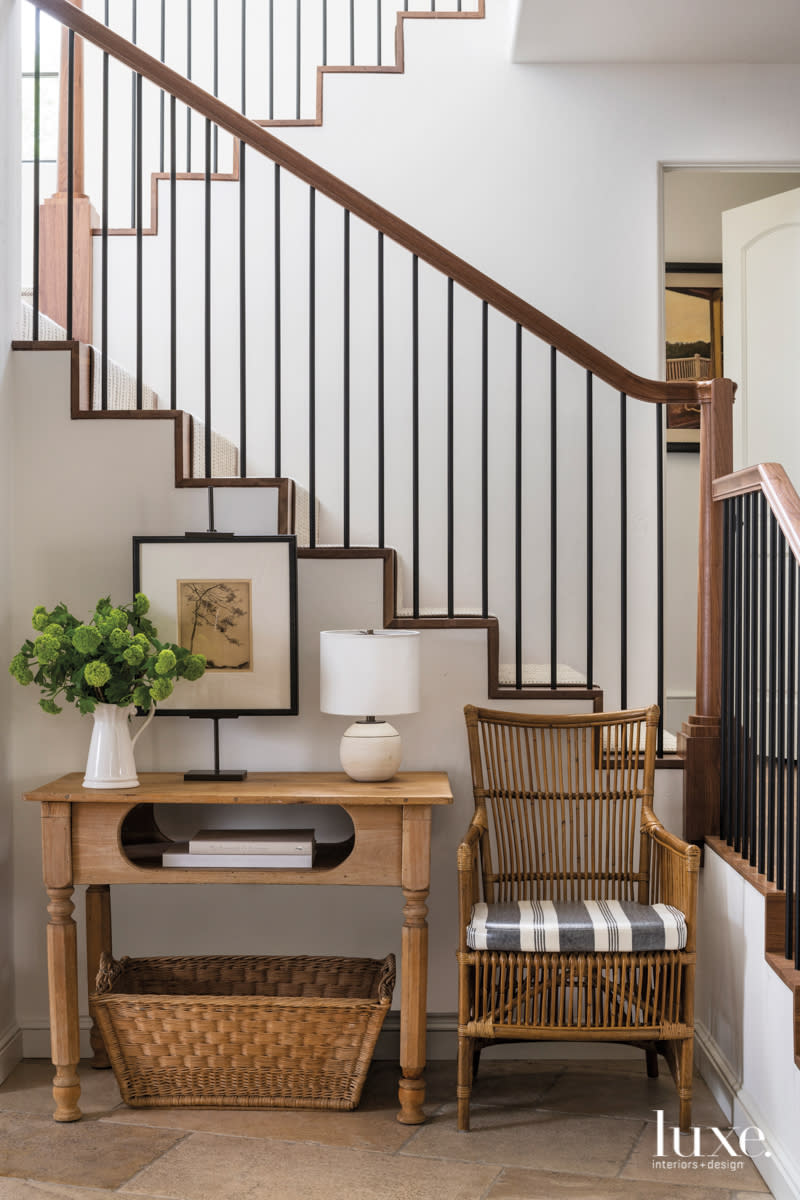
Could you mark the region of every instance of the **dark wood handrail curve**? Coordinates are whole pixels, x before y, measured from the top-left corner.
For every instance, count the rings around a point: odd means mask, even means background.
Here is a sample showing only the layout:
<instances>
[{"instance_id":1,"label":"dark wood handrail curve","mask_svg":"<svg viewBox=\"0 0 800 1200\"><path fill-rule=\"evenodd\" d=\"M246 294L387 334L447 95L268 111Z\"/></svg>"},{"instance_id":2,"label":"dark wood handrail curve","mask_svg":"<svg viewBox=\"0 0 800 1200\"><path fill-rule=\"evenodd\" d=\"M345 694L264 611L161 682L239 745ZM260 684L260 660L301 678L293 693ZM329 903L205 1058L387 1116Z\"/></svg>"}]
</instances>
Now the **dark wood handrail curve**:
<instances>
[{"instance_id":1,"label":"dark wood handrail curve","mask_svg":"<svg viewBox=\"0 0 800 1200\"><path fill-rule=\"evenodd\" d=\"M400 245L617 390L639 400L657 403L705 404L709 399L709 384L686 381L668 382L643 378L631 372L456 255L381 206L229 106L76 7L70 0L30 0L34 5L221 128L281 166Z\"/></svg>"},{"instance_id":2,"label":"dark wood handrail curve","mask_svg":"<svg viewBox=\"0 0 800 1200\"><path fill-rule=\"evenodd\" d=\"M763 493L779 525L796 560L800 563L800 497L783 467L778 463L768 462L752 466L714 480L712 491L713 501L720 501L759 491Z\"/></svg>"}]
</instances>

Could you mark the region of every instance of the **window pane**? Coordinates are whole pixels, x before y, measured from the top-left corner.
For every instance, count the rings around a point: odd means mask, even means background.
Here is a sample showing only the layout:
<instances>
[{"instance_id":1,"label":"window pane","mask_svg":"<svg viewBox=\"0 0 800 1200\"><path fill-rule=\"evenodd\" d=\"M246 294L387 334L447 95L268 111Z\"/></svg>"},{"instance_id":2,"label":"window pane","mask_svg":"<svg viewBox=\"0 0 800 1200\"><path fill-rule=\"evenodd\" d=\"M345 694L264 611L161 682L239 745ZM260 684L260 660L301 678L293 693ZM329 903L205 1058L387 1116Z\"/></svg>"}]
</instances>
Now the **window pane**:
<instances>
[{"instance_id":1,"label":"window pane","mask_svg":"<svg viewBox=\"0 0 800 1200\"><path fill-rule=\"evenodd\" d=\"M43 12L40 22L40 71L58 71L60 64L61 25ZM35 69L35 10L31 4L23 4L21 8L22 43L21 52L21 70L26 73Z\"/></svg>"}]
</instances>

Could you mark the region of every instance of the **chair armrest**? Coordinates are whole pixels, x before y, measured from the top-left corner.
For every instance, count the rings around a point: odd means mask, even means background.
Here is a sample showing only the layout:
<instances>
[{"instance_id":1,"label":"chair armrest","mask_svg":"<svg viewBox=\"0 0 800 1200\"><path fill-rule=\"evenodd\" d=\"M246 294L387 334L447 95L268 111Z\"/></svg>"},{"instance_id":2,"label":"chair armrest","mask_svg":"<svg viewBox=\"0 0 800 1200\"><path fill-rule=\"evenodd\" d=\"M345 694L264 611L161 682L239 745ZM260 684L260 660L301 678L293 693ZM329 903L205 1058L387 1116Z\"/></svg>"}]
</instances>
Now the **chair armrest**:
<instances>
[{"instance_id":1,"label":"chair armrest","mask_svg":"<svg viewBox=\"0 0 800 1200\"><path fill-rule=\"evenodd\" d=\"M458 877L459 919L459 950L466 950L466 931L469 924L472 908L480 896L479 846L485 831L484 826L474 818L458 848L457 855Z\"/></svg>"},{"instance_id":2,"label":"chair armrest","mask_svg":"<svg viewBox=\"0 0 800 1200\"><path fill-rule=\"evenodd\" d=\"M696 930L697 887L700 862L700 851L698 847L690 844L666 830L656 817L646 823L643 829L650 843L650 902L669 904L683 912L687 922L687 950L694 949Z\"/></svg>"}]
</instances>

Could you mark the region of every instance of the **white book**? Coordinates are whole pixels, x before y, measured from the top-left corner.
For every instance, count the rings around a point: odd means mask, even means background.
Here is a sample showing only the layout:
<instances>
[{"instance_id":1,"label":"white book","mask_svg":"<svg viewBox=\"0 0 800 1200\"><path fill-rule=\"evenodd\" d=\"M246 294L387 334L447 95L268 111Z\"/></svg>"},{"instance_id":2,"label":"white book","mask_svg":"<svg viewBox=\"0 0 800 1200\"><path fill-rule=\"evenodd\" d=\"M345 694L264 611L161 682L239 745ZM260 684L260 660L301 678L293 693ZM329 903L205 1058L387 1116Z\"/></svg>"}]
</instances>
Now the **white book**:
<instances>
[{"instance_id":1,"label":"white book","mask_svg":"<svg viewBox=\"0 0 800 1200\"><path fill-rule=\"evenodd\" d=\"M198 831L189 841L189 851L194 854L252 855L257 854L302 855L314 854L315 840L313 829L215 829Z\"/></svg>"},{"instance_id":2,"label":"white book","mask_svg":"<svg viewBox=\"0 0 800 1200\"><path fill-rule=\"evenodd\" d=\"M235 868L275 868L304 869L313 867L313 851L304 854L296 853L287 854L281 853L226 854L220 853L203 854L189 851L189 843L175 843L173 847L162 854L162 867L231 869Z\"/></svg>"}]
</instances>

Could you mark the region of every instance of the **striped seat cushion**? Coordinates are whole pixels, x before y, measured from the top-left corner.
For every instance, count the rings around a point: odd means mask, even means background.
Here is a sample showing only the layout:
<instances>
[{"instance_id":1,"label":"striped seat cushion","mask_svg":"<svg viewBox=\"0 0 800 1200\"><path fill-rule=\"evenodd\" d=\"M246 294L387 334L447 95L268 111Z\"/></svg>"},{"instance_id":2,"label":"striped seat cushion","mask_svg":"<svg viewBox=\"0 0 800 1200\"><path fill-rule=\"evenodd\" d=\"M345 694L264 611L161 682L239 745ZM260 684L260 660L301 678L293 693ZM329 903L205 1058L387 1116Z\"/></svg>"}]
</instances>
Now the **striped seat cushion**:
<instances>
[{"instance_id":1,"label":"striped seat cushion","mask_svg":"<svg viewBox=\"0 0 800 1200\"><path fill-rule=\"evenodd\" d=\"M577 953L581 952L681 950L686 946L686 924L684 916L678 909L665 904L643 905L634 902L610 900L572 901L523 901L494 904L478 903L473 908L467 934L468 947L475 950Z\"/></svg>"}]
</instances>

